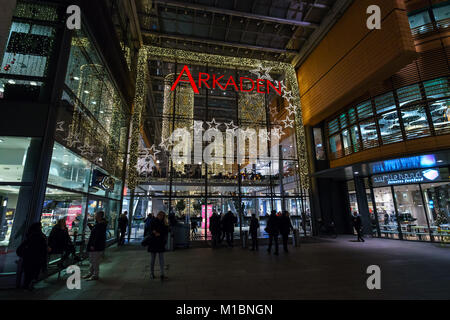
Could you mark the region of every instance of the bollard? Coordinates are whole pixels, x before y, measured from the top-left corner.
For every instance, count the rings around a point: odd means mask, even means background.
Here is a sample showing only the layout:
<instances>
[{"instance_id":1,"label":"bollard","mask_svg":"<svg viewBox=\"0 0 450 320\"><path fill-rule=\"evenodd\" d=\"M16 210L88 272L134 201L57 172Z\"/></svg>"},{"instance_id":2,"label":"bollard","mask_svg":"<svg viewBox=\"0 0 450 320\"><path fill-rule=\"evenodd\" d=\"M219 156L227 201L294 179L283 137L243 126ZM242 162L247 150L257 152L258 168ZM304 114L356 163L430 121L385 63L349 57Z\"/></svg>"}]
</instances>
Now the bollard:
<instances>
[{"instance_id":1,"label":"bollard","mask_svg":"<svg viewBox=\"0 0 450 320\"><path fill-rule=\"evenodd\" d=\"M245 231L243 231L242 247L243 248L247 248L248 244L249 233L246 229Z\"/></svg>"},{"instance_id":2,"label":"bollard","mask_svg":"<svg viewBox=\"0 0 450 320\"><path fill-rule=\"evenodd\" d=\"M294 229L293 234L293 245L294 247L298 247L300 246L299 231L298 229Z\"/></svg>"}]
</instances>

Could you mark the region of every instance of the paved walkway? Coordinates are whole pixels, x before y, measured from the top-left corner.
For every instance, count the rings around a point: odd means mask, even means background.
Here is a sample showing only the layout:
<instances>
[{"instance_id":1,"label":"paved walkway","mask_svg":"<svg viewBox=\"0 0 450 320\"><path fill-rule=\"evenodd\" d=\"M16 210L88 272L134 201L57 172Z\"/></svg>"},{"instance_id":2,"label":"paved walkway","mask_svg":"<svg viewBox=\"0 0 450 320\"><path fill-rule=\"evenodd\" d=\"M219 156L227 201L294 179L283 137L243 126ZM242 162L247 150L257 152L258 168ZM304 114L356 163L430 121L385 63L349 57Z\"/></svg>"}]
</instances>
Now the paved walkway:
<instances>
[{"instance_id":1,"label":"paved walkway","mask_svg":"<svg viewBox=\"0 0 450 320\"><path fill-rule=\"evenodd\" d=\"M305 243L299 248L292 248L289 254L282 253L278 256L268 255L264 246L257 252L249 252L240 248L212 250L208 248L195 248L166 253L166 262L169 266L168 275L170 279L166 282L149 279L149 254L140 246L128 246L108 249L105 260L101 266L101 279L97 282L87 282L83 280L81 290L68 290L65 285L65 280L57 280L55 275L37 284L35 291L31 293L20 290L0 290L0 299L186 299L450 299L450 248L443 248L436 244L377 239L369 239L364 243L353 242L353 237L342 236L335 240L330 239ZM381 290L368 290L366 286L366 267L374 264L381 266Z\"/></svg>"}]
</instances>

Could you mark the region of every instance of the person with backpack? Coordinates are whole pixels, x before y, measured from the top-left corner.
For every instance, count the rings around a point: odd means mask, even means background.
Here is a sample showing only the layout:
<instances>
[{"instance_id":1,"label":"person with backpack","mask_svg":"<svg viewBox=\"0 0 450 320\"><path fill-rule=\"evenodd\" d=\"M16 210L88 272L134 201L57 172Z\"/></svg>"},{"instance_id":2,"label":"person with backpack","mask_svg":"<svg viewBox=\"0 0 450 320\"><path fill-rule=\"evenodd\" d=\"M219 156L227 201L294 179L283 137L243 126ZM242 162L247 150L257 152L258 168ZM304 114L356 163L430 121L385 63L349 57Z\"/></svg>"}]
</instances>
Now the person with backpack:
<instances>
[{"instance_id":1,"label":"person with backpack","mask_svg":"<svg viewBox=\"0 0 450 320\"><path fill-rule=\"evenodd\" d=\"M259 220L256 218L256 214L252 214L252 216L250 222L249 232L251 236L252 242L252 247L251 251L259 250L258 249L258 233L260 226Z\"/></svg>"},{"instance_id":2,"label":"person with backpack","mask_svg":"<svg viewBox=\"0 0 450 320\"><path fill-rule=\"evenodd\" d=\"M95 214L96 225L88 224L88 227L92 230L87 244L87 252L89 253L90 269L89 274L85 275L83 278L89 281L98 280L99 278L99 269L100 261L103 255L104 251L106 247L106 240L107 222L105 219L105 211L100 211Z\"/></svg>"},{"instance_id":3,"label":"person with backpack","mask_svg":"<svg viewBox=\"0 0 450 320\"><path fill-rule=\"evenodd\" d=\"M33 290L34 283L38 278L41 271L46 270L47 266L47 260L48 252L47 239L41 229L42 227L40 222L34 223L30 226L25 239L16 250L17 255L22 259L22 268L24 276L23 288L29 290Z\"/></svg>"},{"instance_id":4,"label":"person with backpack","mask_svg":"<svg viewBox=\"0 0 450 320\"><path fill-rule=\"evenodd\" d=\"M168 235L169 229L168 225L166 221L166 214L164 211L160 211L155 218L151 222L149 235L142 241L142 246L148 246L147 252L151 253L151 264L150 262L151 276L150 274L151 279L155 279L155 275L154 270L156 259L157 253L159 258L160 271L160 275L161 281L169 279L164 275L164 253Z\"/></svg>"},{"instance_id":5,"label":"person with backpack","mask_svg":"<svg viewBox=\"0 0 450 320\"><path fill-rule=\"evenodd\" d=\"M268 252L270 255L273 242L275 243L275 250L274 255L278 255L278 245L279 225L279 218L275 210L272 210L268 220L267 223L266 231L269 235L269 241Z\"/></svg>"}]
</instances>

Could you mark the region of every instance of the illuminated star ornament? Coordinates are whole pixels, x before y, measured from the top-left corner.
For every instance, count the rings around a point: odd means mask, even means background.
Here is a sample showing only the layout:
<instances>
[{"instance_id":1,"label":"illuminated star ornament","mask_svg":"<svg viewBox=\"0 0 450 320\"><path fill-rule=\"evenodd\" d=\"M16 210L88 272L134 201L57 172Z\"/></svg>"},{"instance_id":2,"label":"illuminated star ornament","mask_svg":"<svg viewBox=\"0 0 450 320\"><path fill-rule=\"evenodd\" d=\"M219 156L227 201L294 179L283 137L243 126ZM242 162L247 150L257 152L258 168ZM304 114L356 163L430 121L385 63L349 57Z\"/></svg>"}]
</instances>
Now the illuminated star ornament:
<instances>
[{"instance_id":1,"label":"illuminated star ornament","mask_svg":"<svg viewBox=\"0 0 450 320\"><path fill-rule=\"evenodd\" d=\"M293 114L296 114L297 112L297 106L291 104L286 108L289 113L289 116Z\"/></svg>"},{"instance_id":2,"label":"illuminated star ornament","mask_svg":"<svg viewBox=\"0 0 450 320\"><path fill-rule=\"evenodd\" d=\"M234 121L229 122L231 123L225 123L226 129L227 132L231 132L234 133L238 128L239 127L234 124Z\"/></svg>"},{"instance_id":3,"label":"illuminated star ornament","mask_svg":"<svg viewBox=\"0 0 450 320\"><path fill-rule=\"evenodd\" d=\"M67 146L70 147L72 147L81 142L79 139L79 134L77 133L69 133L69 134L66 138L62 139L67 142Z\"/></svg>"},{"instance_id":4,"label":"illuminated star ornament","mask_svg":"<svg viewBox=\"0 0 450 320\"><path fill-rule=\"evenodd\" d=\"M213 117L212 121L208 122L206 122L208 125L209 129L219 130L218 129L218 128L221 124L216 122L214 118Z\"/></svg>"},{"instance_id":5,"label":"illuminated star ornament","mask_svg":"<svg viewBox=\"0 0 450 320\"><path fill-rule=\"evenodd\" d=\"M170 138L171 137L164 139L162 139L162 141L159 145L160 147L166 151L168 151L170 146L174 145L173 144L173 143Z\"/></svg>"},{"instance_id":6,"label":"illuminated star ornament","mask_svg":"<svg viewBox=\"0 0 450 320\"><path fill-rule=\"evenodd\" d=\"M92 157L93 155L93 151L94 147L89 145L90 144L86 144L78 148L79 152L80 151L82 156L86 157L87 156Z\"/></svg>"},{"instance_id":7,"label":"illuminated star ornament","mask_svg":"<svg viewBox=\"0 0 450 320\"><path fill-rule=\"evenodd\" d=\"M284 123L284 127L286 128L291 127L289 128L293 128L294 120L292 120L288 117L284 120L281 121Z\"/></svg>"},{"instance_id":8,"label":"illuminated star ornament","mask_svg":"<svg viewBox=\"0 0 450 320\"><path fill-rule=\"evenodd\" d=\"M198 134L200 132L204 130L203 125L203 121L194 121L194 125L191 127L194 131L194 134Z\"/></svg>"},{"instance_id":9,"label":"illuminated star ornament","mask_svg":"<svg viewBox=\"0 0 450 320\"><path fill-rule=\"evenodd\" d=\"M57 125L56 132L63 132L65 131L63 127L63 126L65 123L65 121L61 121L57 122Z\"/></svg>"},{"instance_id":10,"label":"illuminated star ornament","mask_svg":"<svg viewBox=\"0 0 450 320\"><path fill-rule=\"evenodd\" d=\"M271 81L273 81L272 77L270 76L270 72L272 69L272 67L265 67L261 64L258 64L256 69L250 70L250 72L256 75L259 79L263 79Z\"/></svg>"}]
</instances>

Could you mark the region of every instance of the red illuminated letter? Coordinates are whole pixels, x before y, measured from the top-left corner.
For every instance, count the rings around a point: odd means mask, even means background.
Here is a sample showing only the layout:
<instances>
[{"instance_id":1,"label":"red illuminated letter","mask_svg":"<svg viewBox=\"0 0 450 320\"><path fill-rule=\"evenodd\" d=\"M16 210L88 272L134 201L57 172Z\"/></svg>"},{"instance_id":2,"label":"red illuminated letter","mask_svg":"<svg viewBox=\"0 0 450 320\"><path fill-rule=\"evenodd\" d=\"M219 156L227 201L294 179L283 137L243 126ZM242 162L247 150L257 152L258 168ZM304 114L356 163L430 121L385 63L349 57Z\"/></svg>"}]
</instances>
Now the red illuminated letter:
<instances>
[{"instance_id":1,"label":"red illuminated letter","mask_svg":"<svg viewBox=\"0 0 450 320\"><path fill-rule=\"evenodd\" d=\"M191 86L193 90L196 94L199 94L199 91L197 85L196 85L190 72L187 65L185 65L182 70L180 74L173 85L171 89L171 91L174 91L178 83L178 82L182 81L183 82L190 82ZM185 80L181 79L182 76L185 71L189 80Z\"/></svg>"},{"instance_id":2,"label":"red illuminated letter","mask_svg":"<svg viewBox=\"0 0 450 320\"><path fill-rule=\"evenodd\" d=\"M255 84L253 80L249 78L243 77L241 77L240 80L240 88L242 92L250 92L254 90ZM246 80L250 80L252 84L252 88L249 90L244 90L243 87L243 82L244 78Z\"/></svg>"},{"instance_id":3,"label":"red illuminated letter","mask_svg":"<svg viewBox=\"0 0 450 320\"><path fill-rule=\"evenodd\" d=\"M199 88L203 87L202 86L202 83L204 83L207 88L210 89L210 87L207 82L208 80L209 82L210 76L208 73L201 73L200 71L199 76ZM202 75L206 75L207 77L206 79L202 79Z\"/></svg>"}]
</instances>

